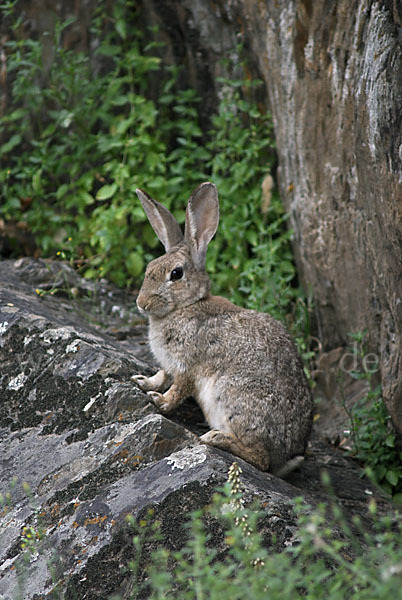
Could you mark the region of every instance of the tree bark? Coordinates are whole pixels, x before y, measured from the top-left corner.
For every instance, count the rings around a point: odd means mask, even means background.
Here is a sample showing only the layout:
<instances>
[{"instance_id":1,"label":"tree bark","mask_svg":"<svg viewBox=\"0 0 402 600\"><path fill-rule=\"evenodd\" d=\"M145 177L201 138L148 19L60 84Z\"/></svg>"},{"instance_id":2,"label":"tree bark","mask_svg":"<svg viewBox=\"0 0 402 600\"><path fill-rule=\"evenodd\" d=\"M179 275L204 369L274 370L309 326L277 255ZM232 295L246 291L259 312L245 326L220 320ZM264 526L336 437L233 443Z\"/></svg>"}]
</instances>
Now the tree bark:
<instances>
[{"instance_id":1,"label":"tree bark","mask_svg":"<svg viewBox=\"0 0 402 600\"><path fill-rule=\"evenodd\" d=\"M286 1L269 3L255 24L264 22L263 31L265 52L260 60L271 103L279 155L281 195L290 214L295 233L294 248L303 282L313 288L318 317L319 335L324 345L330 347L346 342L349 332L368 329L370 349L378 358L384 397L396 427L402 432L402 380L401 376L402 322L401 276L402 272L402 168L402 56L400 43L401 21L395 3L359 0L351 5L347 0L335 2Z\"/></svg>"}]
</instances>

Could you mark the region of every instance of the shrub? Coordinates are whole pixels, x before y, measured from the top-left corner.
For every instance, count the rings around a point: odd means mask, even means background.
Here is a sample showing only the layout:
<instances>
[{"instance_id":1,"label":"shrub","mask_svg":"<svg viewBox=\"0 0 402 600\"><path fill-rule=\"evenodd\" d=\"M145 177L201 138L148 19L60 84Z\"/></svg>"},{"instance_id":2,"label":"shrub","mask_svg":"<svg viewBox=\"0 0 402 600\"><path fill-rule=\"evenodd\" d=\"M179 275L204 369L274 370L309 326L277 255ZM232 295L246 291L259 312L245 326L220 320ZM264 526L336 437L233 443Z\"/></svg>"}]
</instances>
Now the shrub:
<instances>
[{"instance_id":1,"label":"shrub","mask_svg":"<svg viewBox=\"0 0 402 600\"><path fill-rule=\"evenodd\" d=\"M147 221L135 194L135 187L142 187L169 207L182 224L186 201L193 189L202 181L210 179L216 183L220 194L222 221L207 258L215 292L224 294L240 304L272 312L283 319L301 292L294 286L296 277L284 211L276 193L262 195L261 184L272 168L274 155L271 117L257 108L252 99L256 82L237 76L245 70L242 61L226 68L237 75L220 81L221 98L207 133L201 131L198 118L198 99L194 90L178 88L178 68L165 66L157 55L155 43L146 44L135 23L136 15L132 4L120 0L115 3L111 17L100 2L91 27L92 42L100 42L92 54L65 49L62 42L64 32L71 24L71 20L56 26L53 35L54 58L50 67L44 69L42 41L18 37L6 42L7 64L11 97L10 109L1 122L0 177L2 198L0 217L24 222L35 235L43 256L54 256L57 252L81 267L86 277L106 276L121 286L137 284L143 273L145 262L160 252L157 240ZM16 3L9 2L2 5L3 14L17 32ZM161 82L158 102L149 98L148 80L151 73Z\"/></svg>"},{"instance_id":2,"label":"shrub","mask_svg":"<svg viewBox=\"0 0 402 600\"><path fill-rule=\"evenodd\" d=\"M245 509L238 465L233 463L228 483L205 510L193 513L187 526L188 538L182 549L175 552L167 551L158 537L158 523L152 520L152 514L137 524L131 517L130 522L135 531L134 540L134 559L131 565L133 577L131 598L148 598L155 600L168 598L226 600L249 598L256 600L293 600L297 598L338 600L351 599L386 600L399 594L402 565L402 555L400 519L397 515L377 518L375 502L370 505L371 515L376 520L371 530L367 523L364 527L358 517L354 518L352 527L347 521L338 506L329 507L323 504L314 509L301 499L297 500L294 507L298 541L280 552L267 545L260 530L269 509L256 506ZM222 528L226 552L219 556L211 543L205 524L212 517ZM159 543L159 547L145 562L144 546Z\"/></svg>"},{"instance_id":3,"label":"shrub","mask_svg":"<svg viewBox=\"0 0 402 600\"><path fill-rule=\"evenodd\" d=\"M351 454L364 465L364 473L388 494L392 495L393 501L398 504L402 504L402 451L398 443L397 436L390 417L382 397L381 385L375 385L374 374L378 368L373 364L371 369L364 368L367 352L365 344L367 330L350 334L354 346L350 350L354 357L354 367L349 371L349 375L356 379L365 379L368 384L368 392L347 412L350 420L350 429L348 433L351 444ZM338 379L343 397L343 386L342 373L338 373ZM343 405L346 411L346 402L344 398Z\"/></svg>"}]
</instances>

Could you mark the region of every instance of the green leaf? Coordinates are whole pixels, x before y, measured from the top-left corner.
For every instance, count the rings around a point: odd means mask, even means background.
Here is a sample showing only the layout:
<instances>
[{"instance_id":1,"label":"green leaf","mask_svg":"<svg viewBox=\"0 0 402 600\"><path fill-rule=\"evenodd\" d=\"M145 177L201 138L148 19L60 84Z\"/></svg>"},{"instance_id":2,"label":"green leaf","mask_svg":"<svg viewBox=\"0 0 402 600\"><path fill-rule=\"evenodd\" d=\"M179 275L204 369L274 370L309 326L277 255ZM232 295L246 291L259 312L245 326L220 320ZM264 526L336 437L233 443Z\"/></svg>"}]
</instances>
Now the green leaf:
<instances>
[{"instance_id":1,"label":"green leaf","mask_svg":"<svg viewBox=\"0 0 402 600\"><path fill-rule=\"evenodd\" d=\"M102 201L106 200L110 198L114 195L117 190L118 186L115 184L111 184L109 185L105 185L101 187L98 191L96 195L96 199Z\"/></svg>"},{"instance_id":2,"label":"green leaf","mask_svg":"<svg viewBox=\"0 0 402 600\"><path fill-rule=\"evenodd\" d=\"M89 269L86 269L83 275L85 279L92 279L96 278L96 274L97 274L96 270L92 268L87 268Z\"/></svg>"},{"instance_id":3,"label":"green leaf","mask_svg":"<svg viewBox=\"0 0 402 600\"><path fill-rule=\"evenodd\" d=\"M67 184L61 184L63 185L59 186L56 192L56 198L59 200L63 198L67 193L69 190L69 185Z\"/></svg>"},{"instance_id":4,"label":"green leaf","mask_svg":"<svg viewBox=\"0 0 402 600\"><path fill-rule=\"evenodd\" d=\"M121 50L119 46L117 45L113 45L109 44L105 42L101 44L97 50L97 54L98 53L105 56L115 56L119 54Z\"/></svg>"},{"instance_id":5,"label":"green leaf","mask_svg":"<svg viewBox=\"0 0 402 600\"><path fill-rule=\"evenodd\" d=\"M379 465L375 468L375 472L377 480L380 481L385 477L386 473L386 467L383 465Z\"/></svg>"},{"instance_id":6,"label":"green leaf","mask_svg":"<svg viewBox=\"0 0 402 600\"><path fill-rule=\"evenodd\" d=\"M79 193L79 195L86 205L90 205L94 203L95 200L94 199L92 195L87 192L83 191Z\"/></svg>"},{"instance_id":7,"label":"green leaf","mask_svg":"<svg viewBox=\"0 0 402 600\"><path fill-rule=\"evenodd\" d=\"M402 493L398 493L392 496L392 502L395 504L402 505Z\"/></svg>"},{"instance_id":8,"label":"green leaf","mask_svg":"<svg viewBox=\"0 0 402 600\"><path fill-rule=\"evenodd\" d=\"M117 97L112 99L111 102L113 105L118 106L122 106L130 102L129 97L128 95L121 95Z\"/></svg>"},{"instance_id":9,"label":"green leaf","mask_svg":"<svg viewBox=\"0 0 402 600\"><path fill-rule=\"evenodd\" d=\"M147 223L144 227L142 235L145 242L150 248L156 248L158 245L159 241L152 228Z\"/></svg>"},{"instance_id":10,"label":"green leaf","mask_svg":"<svg viewBox=\"0 0 402 600\"><path fill-rule=\"evenodd\" d=\"M121 38L124 40L127 36L126 21L123 19L118 19L115 24L116 30Z\"/></svg>"},{"instance_id":11,"label":"green leaf","mask_svg":"<svg viewBox=\"0 0 402 600\"><path fill-rule=\"evenodd\" d=\"M1 146L0 151L1 154L6 154L8 153L21 142L21 136L18 134L14 134L6 143Z\"/></svg>"},{"instance_id":12,"label":"green leaf","mask_svg":"<svg viewBox=\"0 0 402 600\"><path fill-rule=\"evenodd\" d=\"M174 216L178 222L179 224L183 224L185 222L185 218L186 214L185 210L177 210L173 211Z\"/></svg>"},{"instance_id":13,"label":"green leaf","mask_svg":"<svg viewBox=\"0 0 402 600\"><path fill-rule=\"evenodd\" d=\"M32 180L32 185L34 192L38 193L40 191L41 187L41 181L42 169L38 169L34 174Z\"/></svg>"},{"instance_id":14,"label":"green leaf","mask_svg":"<svg viewBox=\"0 0 402 600\"><path fill-rule=\"evenodd\" d=\"M126 267L129 273L134 277L138 277L143 271L144 266L144 262L142 256L137 252L131 252L126 260Z\"/></svg>"},{"instance_id":15,"label":"green leaf","mask_svg":"<svg viewBox=\"0 0 402 600\"><path fill-rule=\"evenodd\" d=\"M392 495L392 489L391 485L387 482L381 482L381 487L386 494Z\"/></svg>"},{"instance_id":16,"label":"green leaf","mask_svg":"<svg viewBox=\"0 0 402 600\"><path fill-rule=\"evenodd\" d=\"M395 444L395 435L391 433L386 437L385 442L386 446L391 447L389 448L394 448Z\"/></svg>"},{"instance_id":17,"label":"green leaf","mask_svg":"<svg viewBox=\"0 0 402 600\"><path fill-rule=\"evenodd\" d=\"M2 120L6 123L22 119L26 114L26 109L20 108L15 110L8 115L5 115Z\"/></svg>"},{"instance_id":18,"label":"green leaf","mask_svg":"<svg viewBox=\"0 0 402 600\"><path fill-rule=\"evenodd\" d=\"M129 118L123 119L119 121L116 127L116 134L120 135L124 135L129 127L132 125L133 120L130 116Z\"/></svg>"},{"instance_id":19,"label":"green leaf","mask_svg":"<svg viewBox=\"0 0 402 600\"><path fill-rule=\"evenodd\" d=\"M252 246L256 246L258 242L258 235L256 231L251 229L249 231L248 229L246 236L248 241Z\"/></svg>"},{"instance_id":20,"label":"green leaf","mask_svg":"<svg viewBox=\"0 0 402 600\"><path fill-rule=\"evenodd\" d=\"M386 474L386 480L394 487L396 486L399 480L399 474L398 472L393 470L389 470Z\"/></svg>"}]
</instances>

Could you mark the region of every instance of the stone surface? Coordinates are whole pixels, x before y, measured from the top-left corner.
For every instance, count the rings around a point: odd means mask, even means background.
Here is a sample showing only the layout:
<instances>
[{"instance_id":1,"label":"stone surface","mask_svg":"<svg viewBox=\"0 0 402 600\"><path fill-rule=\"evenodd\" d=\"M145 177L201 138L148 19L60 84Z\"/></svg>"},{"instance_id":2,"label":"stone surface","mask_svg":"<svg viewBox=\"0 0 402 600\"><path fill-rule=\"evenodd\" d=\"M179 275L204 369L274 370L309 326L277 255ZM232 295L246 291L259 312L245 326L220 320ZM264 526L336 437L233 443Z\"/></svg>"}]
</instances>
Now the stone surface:
<instances>
[{"instance_id":1,"label":"stone surface","mask_svg":"<svg viewBox=\"0 0 402 600\"><path fill-rule=\"evenodd\" d=\"M41 260L0 261L0 491L5 501L0 513L0 600L58 597L95 599L108 597L111 593L128 594L131 578L126 568L133 555L132 534L125 516L143 517L151 507L162 524L164 544L171 549L179 548L185 538L183 523L192 510L208 504L216 488L225 482L234 457L224 452L200 444L198 437L207 428L198 408L189 400L168 419L158 414L148 399L129 379L133 373L152 371L145 341L145 329L135 312L133 298L101 282L96 289L76 275L68 266ZM264 527L269 540L275 535L276 550L297 542L297 526L289 503L299 495L312 507L329 497L321 482L321 470L328 471L335 495L347 514L366 515L369 500L375 495L381 513L390 509L368 482L360 479L360 468L340 452L331 448L317 431L310 444L304 464L285 481L258 470L240 460L246 502L259 499L266 508ZM36 290L53 288L51 281L60 277L60 272L78 292L74 298L65 298L67 287L52 295L39 296ZM29 559L22 546L25 526L45 534ZM215 525L212 529L214 543L224 553L225 547L222 531Z\"/></svg>"}]
</instances>

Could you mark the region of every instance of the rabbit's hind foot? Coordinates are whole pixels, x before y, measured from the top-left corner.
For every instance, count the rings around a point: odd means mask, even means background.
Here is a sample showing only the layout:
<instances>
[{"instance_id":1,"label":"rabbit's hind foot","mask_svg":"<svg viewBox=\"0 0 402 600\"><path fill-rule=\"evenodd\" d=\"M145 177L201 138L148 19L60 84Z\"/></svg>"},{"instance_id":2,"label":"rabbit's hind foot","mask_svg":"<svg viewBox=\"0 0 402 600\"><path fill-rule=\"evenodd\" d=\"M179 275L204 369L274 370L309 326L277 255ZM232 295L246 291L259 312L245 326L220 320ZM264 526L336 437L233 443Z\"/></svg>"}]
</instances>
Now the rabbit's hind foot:
<instances>
[{"instance_id":1,"label":"rabbit's hind foot","mask_svg":"<svg viewBox=\"0 0 402 600\"><path fill-rule=\"evenodd\" d=\"M261 449L260 451L252 450L246 446L237 438L232 434L217 430L211 430L200 437L201 442L208 445L217 447L230 452L243 459L263 471L267 471L269 467L269 455L265 449Z\"/></svg>"}]
</instances>

